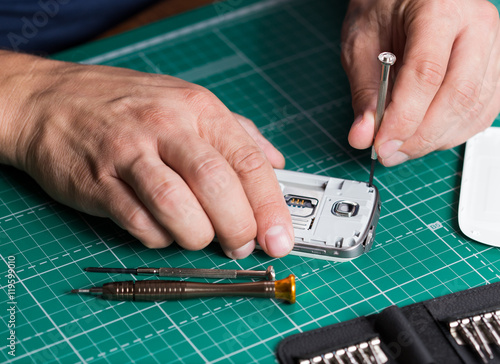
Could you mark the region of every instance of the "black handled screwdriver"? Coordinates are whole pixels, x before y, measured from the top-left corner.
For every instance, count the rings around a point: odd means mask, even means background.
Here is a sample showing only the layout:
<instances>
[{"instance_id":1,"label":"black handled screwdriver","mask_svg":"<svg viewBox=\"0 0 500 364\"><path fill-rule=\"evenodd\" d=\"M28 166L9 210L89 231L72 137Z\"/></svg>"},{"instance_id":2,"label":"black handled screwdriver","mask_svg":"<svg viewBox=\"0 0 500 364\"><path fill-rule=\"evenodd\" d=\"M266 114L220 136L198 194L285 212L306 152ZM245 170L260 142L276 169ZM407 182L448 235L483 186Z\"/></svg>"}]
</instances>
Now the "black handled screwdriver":
<instances>
[{"instance_id":1,"label":"black handled screwdriver","mask_svg":"<svg viewBox=\"0 0 500 364\"><path fill-rule=\"evenodd\" d=\"M152 301L177 300L206 297L239 296L283 299L291 303L295 303L296 298L295 289L295 276L291 275L285 279L274 281L265 281L242 283L209 283L178 281L158 280L126 281L106 283L101 287L94 287L86 289L73 289L70 293L80 293L96 295L106 300L133 301Z\"/></svg>"}]
</instances>

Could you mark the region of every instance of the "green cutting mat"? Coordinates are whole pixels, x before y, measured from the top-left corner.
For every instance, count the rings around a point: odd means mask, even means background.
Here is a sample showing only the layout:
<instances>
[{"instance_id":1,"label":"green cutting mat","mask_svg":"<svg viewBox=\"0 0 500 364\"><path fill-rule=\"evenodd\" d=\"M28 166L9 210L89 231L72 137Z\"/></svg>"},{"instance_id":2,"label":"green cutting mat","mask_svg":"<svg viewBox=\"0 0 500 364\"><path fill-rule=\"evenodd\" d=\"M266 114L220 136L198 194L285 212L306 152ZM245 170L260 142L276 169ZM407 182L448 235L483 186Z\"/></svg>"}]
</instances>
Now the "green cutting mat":
<instances>
[{"instance_id":1,"label":"green cutting mat","mask_svg":"<svg viewBox=\"0 0 500 364\"><path fill-rule=\"evenodd\" d=\"M0 284L1 290L0 361L26 362L153 363L177 362L273 363L275 347L281 339L289 335L379 311L391 304L404 305L500 280L500 250L469 241L458 231L457 213L463 146L388 169L377 166L376 183L381 193L383 208L375 244L369 253L351 262L337 263L291 256L275 260L258 251L242 261L229 261L215 244L199 252L184 251L174 246L161 250L149 250L107 220L90 217L53 202L25 175L9 167L0 167ZM172 74L208 87L233 110L253 119L265 134L286 156L288 169L359 180L368 180L368 151L354 151L348 146L346 137L353 117L350 105L349 86L340 64L340 28L346 5L339 1L237 1L233 0L170 19L121 36L84 46L59 55L60 59L133 68L141 71ZM130 276L84 274L81 268L91 266L137 267L135 266L264 269L271 263L280 279L294 273L297 277L297 303L293 305L268 299L224 298L154 303L112 302L68 294L69 289L98 285L111 280L136 279ZM9 256L15 256L16 340L15 359L8 355L7 262Z\"/></svg>"}]
</instances>

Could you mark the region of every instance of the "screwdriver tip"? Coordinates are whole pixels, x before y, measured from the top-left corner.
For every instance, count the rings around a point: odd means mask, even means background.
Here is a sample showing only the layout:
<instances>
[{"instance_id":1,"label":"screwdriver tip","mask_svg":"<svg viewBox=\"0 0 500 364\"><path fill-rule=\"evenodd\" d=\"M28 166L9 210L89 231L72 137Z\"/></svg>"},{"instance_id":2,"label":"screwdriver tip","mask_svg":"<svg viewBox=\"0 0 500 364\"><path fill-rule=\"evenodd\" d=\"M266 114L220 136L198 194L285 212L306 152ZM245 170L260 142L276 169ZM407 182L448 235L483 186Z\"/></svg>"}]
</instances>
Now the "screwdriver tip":
<instances>
[{"instance_id":1,"label":"screwdriver tip","mask_svg":"<svg viewBox=\"0 0 500 364\"><path fill-rule=\"evenodd\" d=\"M106 272L107 270L106 268L94 267L89 267L82 269L86 272L104 272L102 271Z\"/></svg>"},{"instance_id":2,"label":"screwdriver tip","mask_svg":"<svg viewBox=\"0 0 500 364\"><path fill-rule=\"evenodd\" d=\"M106 273L130 274L137 274L137 269L125 268L114 268L94 267L88 267L83 269L85 272Z\"/></svg>"},{"instance_id":3,"label":"screwdriver tip","mask_svg":"<svg viewBox=\"0 0 500 364\"><path fill-rule=\"evenodd\" d=\"M88 289L73 289L72 288L71 293L90 293L90 290Z\"/></svg>"},{"instance_id":4,"label":"screwdriver tip","mask_svg":"<svg viewBox=\"0 0 500 364\"><path fill-rule=\"evenodd\" d=\"M371 166L369 180L368 186L371 187L373 186L374 173L375 169L376 161L375 159L372 159L371 164Z\"/></svg>"}]
</instances>

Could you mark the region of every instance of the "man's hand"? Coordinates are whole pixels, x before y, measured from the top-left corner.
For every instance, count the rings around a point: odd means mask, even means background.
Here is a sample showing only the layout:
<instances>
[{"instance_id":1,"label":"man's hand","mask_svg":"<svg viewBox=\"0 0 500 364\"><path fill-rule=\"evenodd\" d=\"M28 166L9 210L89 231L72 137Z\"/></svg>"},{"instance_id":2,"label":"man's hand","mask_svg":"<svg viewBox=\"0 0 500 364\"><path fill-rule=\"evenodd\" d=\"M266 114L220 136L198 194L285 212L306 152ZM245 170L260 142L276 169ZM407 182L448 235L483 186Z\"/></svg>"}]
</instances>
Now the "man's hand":
<instances>
[{"instance_id":1,"label":"man's hand","mask_svg":"<svg viewBox=\"0 0 500 364\"><path fill-rule=\"evenodd\" d=\"M55 199L90 214L109 217L149 247L158 248L168 246L173 240L186 249L201 249L211 242L215 232L226 255L232 258L244 258L253 251L256 237L265 251L275 257L286 255L292 249L293 233L290 216L273 170L284 166L284 158L259 132L251 121L230 112L209 90L169 76L147 74L125 69L99 66L88 66L59 62L5 52L0 54L3 66L0 96L3 112L0 128L0 162L11 164L28 172Z\"/></svg>"},{"instance_id":2,"label":"man's hand","mask_svg":"<svg viewBox=\"0 0 500 364\"><path fill-rule=\"evenodd\" d=\"M500 23L497 9L487 0L351 0L343 30L343 64L350 81L356 119L350 131L349 142L353 147L361 149L367 148L373 143L374 119L380 73L380 64L376 56L383 51L391 51L398 57L391 100L387 106L382 125L376 137L375 146L382 163L387 166L393 166L412 158L417 158L435 150L450 148L462 143L491 124L500 111Z\"/></svg>"}]
</instances>

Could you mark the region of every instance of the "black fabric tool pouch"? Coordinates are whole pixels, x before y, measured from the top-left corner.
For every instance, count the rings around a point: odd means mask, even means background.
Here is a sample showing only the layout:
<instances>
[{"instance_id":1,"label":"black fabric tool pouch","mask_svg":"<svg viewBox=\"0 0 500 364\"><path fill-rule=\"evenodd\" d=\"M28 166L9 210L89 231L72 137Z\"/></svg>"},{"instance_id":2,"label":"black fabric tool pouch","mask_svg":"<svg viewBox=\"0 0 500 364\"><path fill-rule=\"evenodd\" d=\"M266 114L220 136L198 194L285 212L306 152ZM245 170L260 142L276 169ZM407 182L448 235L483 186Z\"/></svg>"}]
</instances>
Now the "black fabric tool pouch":
<instances>
[{"instance_id":1,"label":"black fabric tool pouch","mask_svg":"<svg viewBox=\"0 0 500 364\"><path fill-rule=\"evenodd\" d=\"M379 313L359 318L291 336L282 340L277 349L277 357L281 364L312 363L364 363L417 364L500 363L500 348L494 334L500 333L500 327L498 319L500 315L500 282L498 282L403 307L391 306ZM381 355L375 358L373 347L370 340L375 340L382 351ZM454 322L458 322L458 329L454 331L450 328ZM335 353L342 356L340 360L331 358ZM364 351L362 344L370 343L370 347ZM484 357L479 353L477 344Z\"/></svg>"}]
</instances>

